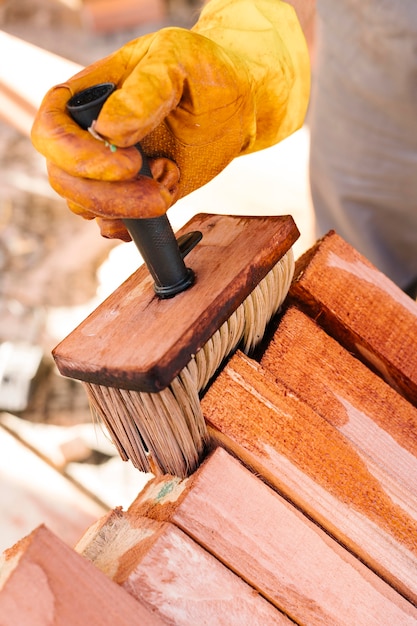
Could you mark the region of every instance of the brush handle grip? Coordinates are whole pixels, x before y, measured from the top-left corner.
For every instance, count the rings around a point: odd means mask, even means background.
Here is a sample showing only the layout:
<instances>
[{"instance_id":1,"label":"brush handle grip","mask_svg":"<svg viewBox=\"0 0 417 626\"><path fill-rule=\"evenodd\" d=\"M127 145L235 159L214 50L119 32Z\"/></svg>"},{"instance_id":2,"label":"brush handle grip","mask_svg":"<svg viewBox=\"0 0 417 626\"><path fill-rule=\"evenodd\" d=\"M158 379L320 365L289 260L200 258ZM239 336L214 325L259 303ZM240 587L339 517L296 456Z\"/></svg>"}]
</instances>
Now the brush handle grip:
<instances>
[{"instance_id":1,"label":"brush handle grip","mask_svg":"<svg viewBox=\"0 0 417 626\"><path fill-rule=\"evenodd\" d=\"M131 219L124 219L123 222L136 246L141 254L146 265L155 282L154 287L156 294L161 298L170 298L188 288L194 282L194 275L191 269L185 266L182 254L167 216L163 215L153 218ZM117 87L112 83L102 83L83 90L71 98L67 104L67 109L72 118L86 131L97 118L103 105L109 96ZM138 174L152 177L149 164L140 144L135 144L142 157L142 167Z\"/></svg>"}]
</instances>

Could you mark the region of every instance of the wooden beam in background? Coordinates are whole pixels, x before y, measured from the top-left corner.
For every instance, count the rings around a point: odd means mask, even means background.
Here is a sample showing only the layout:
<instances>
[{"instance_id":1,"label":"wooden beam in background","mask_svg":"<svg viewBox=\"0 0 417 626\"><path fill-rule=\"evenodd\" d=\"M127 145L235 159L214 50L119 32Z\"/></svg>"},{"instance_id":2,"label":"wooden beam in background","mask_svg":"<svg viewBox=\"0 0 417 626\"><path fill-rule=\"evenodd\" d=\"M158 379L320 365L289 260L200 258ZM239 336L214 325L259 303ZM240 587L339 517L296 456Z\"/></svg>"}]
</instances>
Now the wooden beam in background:
<instances>
[{"instance_id":1,"label":"wooden beam in background","mask_svg":"<svg viewBox=\"0 0 417 626\"><path fill-rule=\"evenodd\" d=\"M30 535L23 539L6 553L0 568L0 626L32 626L36 625L75 626L81 624L107 626L161 626L165 623L142 605L85 559L63 543L50 531L44 526L40 526Z\"/></svg>"},{"instance_id":2,"label":"wooden beam in background","mask_svg":"<svg viewBox=\"0 0 417 626\"><path fill-rule=\"evenodd\" d=\"M0 425L0 553L30 532L41 523L45 523L59 538L69 545L73 545L79 538L81 533L108 509L83 492L79 487L59 472L27 446L7 431L4 427Z\"/></svg>"},{"instance_id":3,"label":"wooden beam in background","mask_svg":"<svg viewBox=\"0 0 417 626\"><path fill-rule=\"evenodd\" d=\"M115 510L91 529L78 545L76 549L128 592L170 624L189 626L208 624L230 626L254 625L290 626L290 620L258 594L254 593L253 589L186 534L174 525L149 519Z\"/></svg>"},{"instance_id":4,"label":"wooden beam in background","mask_svg":"<svg viewBox=\"0 0 417 626\"><path fill-rule=\"evenodd\" d=\"M35 114L45 93L54 85L64 81L69 77L81 70L82 66L40 48L21 39L0 31L0 57L2 61L0 65L0 117L24 134L29 136Z\"/></svg>"}]
</instances>

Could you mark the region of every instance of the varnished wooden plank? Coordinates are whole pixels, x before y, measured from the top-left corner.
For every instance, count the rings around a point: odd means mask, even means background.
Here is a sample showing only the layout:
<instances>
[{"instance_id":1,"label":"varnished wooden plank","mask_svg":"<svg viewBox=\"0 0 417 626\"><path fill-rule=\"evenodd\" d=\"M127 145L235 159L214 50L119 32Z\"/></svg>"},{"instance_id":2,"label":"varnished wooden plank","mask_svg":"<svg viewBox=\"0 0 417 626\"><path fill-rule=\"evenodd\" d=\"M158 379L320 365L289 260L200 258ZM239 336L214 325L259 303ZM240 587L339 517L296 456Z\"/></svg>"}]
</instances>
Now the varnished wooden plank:
<instances>
[{"instance_id":1,"label":"varnished wooden plank","mask_svg":"<svg viewBox=\"0 0 417 626\"><path fill-rule=\"evenodd\" d=\"M236 354L209 389L202 402L202 409L214 439L233 453L293 502L362 560L413 601L417 603L417 513L415 492L411 491L410 484L405 484L381 470L377 464L369 460L346 435L317 413L288 387L278 381L258 364L240 354ZM415 457L411 458L408 468L415 474Z\"/></svg>"},{"instance_id":2,"label":"varnished wooden plank","mask_svg":"<svg viewBox=\"0 0 417 626\"><path fill-rule=\"evenodd\" d=\"M221 448L217 448L193 476L184 480L166 476L150 482L129 509L129 516L145 515L161 520L169 520L187 533L250 584L298 624L344 624L349 625L414 624L417 618L417 610L401 596L262 481Z\"/></svg>"},{"instance_id":3,"label":"varnished wooden plank","mask_svg":"<svg viewBox=\"0 0 417 626\"><path fill-rule=\"evenodd\" d=\"M148 610L86 560L59 540L55 535L44 526L40 526L31 534L6 552L0 565L0 626L74 626L78 625L123 626L137 625L162 626L165 622Z\"/></svg>"},{"instance_id":4,"label":"varnished wooden plank","mask_svg":"<svg viewBox=\"0 0 417 626\"><path fill-rule=\"evenodd\" d=\"M203 239L186 258L187 265L196 273L196 282L191 288L171 299L161 300L155 296L151 277L144 265L126 281L65 339L54 349L54 357L61 373L70 377L93 383L142 391L158 391L170 384L172 380L256 286L268 272L289 249L298 237L298 230L290 216L268 217L242 217L199 214L180 230L179 235L196 230L202 232Z\"/></svg>"},{"instance_id":5,"label":"varnished wooden plank","mask_svg":"<svg viewBox=\"0 0 417 626\"><path fill-rule=\"evenodd\" d=\"M252 588L186 534L172 524L160 522L115 510L91 529L77 546L77 550L120 585L131 595L169 623L178 626L194 626L198 624L233 626L272 625L290 626L291 621L263 598L254 592Z\"/></svg>"},{"instance_id":6,"label":"varnished wooden plank","mask_svg":"<svg viewBox=\"0 0 417 626\"><path fill-rule=\"evenodd\" d=\"M387 485L391 476L392 498L406 508L417 498L417 408L407 401L326 333L312 320L297 308L291 307L283 316L261 360L261 364L272 374L352 442L360 455L374 465L374 472L383 474ZM414 515L417 519L417 507Z\"/></svg>"},{"instance_id":7,"label":"varnished wooden plank","mask_svg":"<svg viewBox=\"0 0 417 626\"><path fill-rule=\"evenodd\" d=\"M301 257L297 263L294 281L290 292L293 300L350 351L357 355L411 402L417 404L417 303L407 296L391 281L335 233L331 232Z\"/></svg>"}]
</instances>

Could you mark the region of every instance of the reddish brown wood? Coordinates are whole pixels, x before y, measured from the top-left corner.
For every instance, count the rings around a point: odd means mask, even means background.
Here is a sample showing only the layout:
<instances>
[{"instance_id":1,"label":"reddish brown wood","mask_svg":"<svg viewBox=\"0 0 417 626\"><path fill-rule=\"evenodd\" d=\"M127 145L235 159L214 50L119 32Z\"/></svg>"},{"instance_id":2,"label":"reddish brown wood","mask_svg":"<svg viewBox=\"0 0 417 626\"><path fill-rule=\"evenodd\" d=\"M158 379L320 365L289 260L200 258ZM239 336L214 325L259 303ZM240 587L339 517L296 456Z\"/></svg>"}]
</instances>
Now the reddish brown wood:
<instances>
[{"instance_id":1,"label":"reddish brown wood","mask_svg":"<svg viewBox=\"0 0 417 626\"><path fill-rule=\"evenodd\" d=\"M186 258L187 264L196 272L196 282L190 289L169 300L161 300L155 296L151 278L144 265L124 283L54 350L54 357L61 373L70 377L98 384L141 391L158 391L169 385L173 379L247 296L278 261L290 248L299 235L291 216L269 217L237 217L200 214L194 217L179 233L201 230L203 239Z\"/></svg>"},{"instance_id":2,"label":"reddish brown wood","mask_svg":"<svg viewBox=\"0 0 417 626\"><path fill-rule=\"evenodd\" d=\"M355 554L394 586L417 603L417 495L415 486L416 458L404 449L400 455L394 442L375 446L378 452L384 450L386 454L395 454L402 467L392 475L388 464L387 469L368 457L349 436L318 414L289 388L278 381L258 364L238 353L230 361L212 385L202 401L202 408L213 438L229 450L293 502ZM406 481L408 471L413 475Z\"/></svg>"},{"instance_id":3,"label":"reddish brown wood","mask_svg":"<svg viewBox=\"0 0 417 626\"><path fill-rule=\"evenodd\" d=\"M297 261L294 283L290 291L292 299L342 344L376 371L392 386L412 402L417 404L417 304L354 249L332 231Z\"/></svg>"},{"instance_id":4,"label":"reddish brown wood","mask_svg":"<svg viewBox=\"0 0 417 626\"><path fill-rule=\"evenodd\" d=\"M168 623L180 626L194 626L198 624L208 624L229 626L276 625L290 626L290 620L258 594L254 593L252 588L186 534L173 525L115 511L89 532L77 549L135 598L155 612Z\"/></svg>"},{"instance_id":5,"label":"reddish brown wood","mask_svg":"<svg viewBox=\"0 0 417 626\"><path fill-rule=\"evenodd\" d=\"M129 509L130 517L146 514L157 519L168 519L192 537L298 624L379 625L385 623L414 623L417 618L417 610L324 532L222 449L218 448L191 478L184 480L166 476L149 483Z\"/></svg>"},{"instance_id":6,"label":"reddish brown wood","mask_svg":"<svg viewBox=\"0 0 417 626\"><path fill-rule=\"evenodd\" d=\"M123 626L162 626L164 622L104 575L94 566L62 542L44 526L41 526L5 553L5 557L0 569L0 626L74 626L78 625Z\"/></svg>"},{"instance_id":7,"label":"reddish brown wood","mask_svg":"<svg viewBox=\"0 0 417 626\"><path fill-rule=\"evenodd\" d=\"M417 409L333 339L309 317L295 307L291 307L284 314L261 360L261 364L281 382L354 443L355 447L362 450L364 455L380 466L382 471L388 472L417 496Z\"/></svg>"}]
</instances>

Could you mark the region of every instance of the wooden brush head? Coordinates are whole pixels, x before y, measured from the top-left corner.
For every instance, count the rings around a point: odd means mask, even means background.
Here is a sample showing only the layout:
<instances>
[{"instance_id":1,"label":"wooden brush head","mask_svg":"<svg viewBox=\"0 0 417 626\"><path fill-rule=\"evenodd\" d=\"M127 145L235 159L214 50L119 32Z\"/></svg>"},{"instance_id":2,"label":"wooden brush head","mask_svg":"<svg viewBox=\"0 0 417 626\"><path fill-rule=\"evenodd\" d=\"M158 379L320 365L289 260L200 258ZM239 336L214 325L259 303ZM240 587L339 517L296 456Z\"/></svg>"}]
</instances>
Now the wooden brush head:
<instances>
[{"instance_id":1,"label":"wooden brush head","mask_svg":"<svg viewBox=\"0 0 417 626\"><path fill-rule=\"evenodd\" d=\"M201 231L203 239L186 257L186 264L194 271L196 278L192 287L171 299L161 300L155 295L152 279L146 267L142 266L131 276L54 349L53 356L62 375L86 382L135 391L158 392L167 387L193 356L231 315L290 248L300 234L291 216L265 217L248 217L198 214L181 229L178 235L193 231Z\"/></svg>"}]
</instances>

